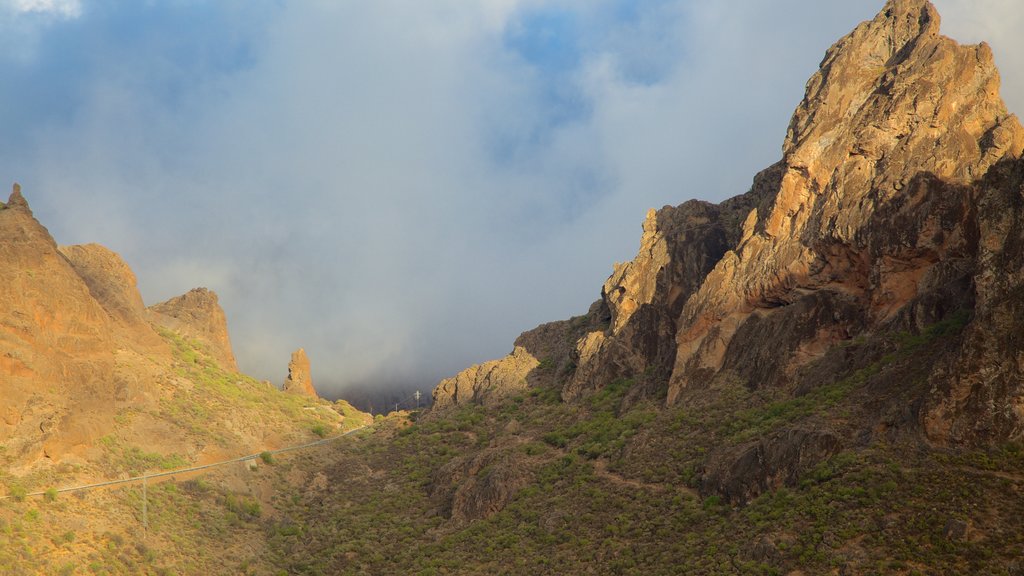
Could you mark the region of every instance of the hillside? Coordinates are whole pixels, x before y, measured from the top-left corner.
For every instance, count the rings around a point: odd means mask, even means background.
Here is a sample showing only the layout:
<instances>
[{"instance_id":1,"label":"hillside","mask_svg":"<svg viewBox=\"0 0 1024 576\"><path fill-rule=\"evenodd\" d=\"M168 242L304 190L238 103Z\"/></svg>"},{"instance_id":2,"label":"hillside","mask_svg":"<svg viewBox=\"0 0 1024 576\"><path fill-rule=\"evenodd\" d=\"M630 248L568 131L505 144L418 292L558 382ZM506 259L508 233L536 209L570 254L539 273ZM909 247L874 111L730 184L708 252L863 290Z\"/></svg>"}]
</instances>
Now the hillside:
<instances>
[{"instance_id":1,"label":"hillside","mask_svg":"<svg viewBox=\"0 0 1024 576\"><path fill-rule=\"evenodd\" d=\"M0 399L0 529L6 534L0 543L0 571L6 574L55 573L69 565L88 566L96 554L105 555L104 540L135 541L139 524L132 518L138 498L130 488L78 493L71 503L66 494L42 516L27 493L47 491L46 502L56 501L56 489L202 465L336 435L368 423L372 419L343 402L332 403L284 392L238 372L228 338L226 318L213 291L198 289L164 303L145 309L133 272L117 254L99 245L59 246L34 216L17 184L7 202L0 205ZM191 546L209 561L214 558L207 533L197 532ZM237 481L234 490L246 489L248 482ZM115 563L124 573L137 571Z\"/></svg>"},{"instance_id":2,"label":"hillside","mask_svg":"<svg viewBox=\"0 0 1024 576\"><path fill-rule=\"evenodd\" d=\"M137 485L73 497L14 498L0 502L0 569L8 573L155 574L833 574L1024 574L1024 340L1024 130L999 97L999 77L988 45L964 46L940 34L940 16L928 0L889 0L875 16L829 48L790 121L779 161L754 176L750 190L718 205L694 200L647 213L636 259L616 266L585 315L539 326L516 339L508 356L475 365L437 384L430 410L392 414L343 440L238 467L152 486L148 534L141 534L141 491ZM52 361L89 375L80 358L106 363L109 349L126 356L124 374L168 374L157 389L139 384L154 399L116 407L95 447L57 466L46 442L32 461L39 438L12 440L3 483L11 494L58 483L84 471L105 476L237 453L238 448L351 430L367 416L299 394L285 394L231 371L219 328L189 332L153 322L131 293L135 279L101 255L60 259L17 191L0 215L3 248L19 258L1 271L20 288L0 295L32 294L33 310L58 309L34 283L40 275L74 287L75 322L59 314L7 315L6 325L22 347L2 365L12 379L7 389L28 408L32 378ZM149 445L169 435L183 442L157 454ZM118 279L100 290L91 279L97 272ZM25 237L34 241L32 251L11 252ZM158 339L128 337L147 325ZM36 341L66 352L44 355ZM72 419L54 439L77 430ZM46 335L53 324L71 336Z\"/></svg>"}]
</instances>

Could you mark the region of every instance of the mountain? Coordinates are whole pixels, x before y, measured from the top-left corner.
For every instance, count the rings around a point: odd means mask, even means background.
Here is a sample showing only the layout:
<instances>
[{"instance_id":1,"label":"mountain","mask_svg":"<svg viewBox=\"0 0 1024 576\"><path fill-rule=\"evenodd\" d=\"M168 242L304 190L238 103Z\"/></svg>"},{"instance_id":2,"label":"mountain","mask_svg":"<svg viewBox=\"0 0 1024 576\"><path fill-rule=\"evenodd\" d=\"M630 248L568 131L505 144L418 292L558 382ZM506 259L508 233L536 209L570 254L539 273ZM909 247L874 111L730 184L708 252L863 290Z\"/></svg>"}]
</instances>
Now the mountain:
<instances>
[{"instance_id":1,"label":"mountain","mask_svg":"<svg viewBox=\"0 0 1024 576\"><path fill-rule=\"evenodd\" d=\"M98 573L349 574L1001 574L1024 575L1024 411L1022 377L1024 310L1024 130L999 98L999 76L987 45L963 46L939 34L939 15L928 0L889 0L878 14L830 47L792 117L779 161L755 175L750 190L720 204L692 201L647 212L636 259L616 266L585 315L542 325L517 337L509 356L475 365L437 384L431 409L380 416L358 436L289 455L267 454L248 468L220 469L156 486L145 498L137 487L67 498L0 503L0 572ZM114 430L74 462L117 470L182 454L198 462L246 445L282 442L267 430L286 430L294 438L369 421L349 408L275 390L229 370L226 327L205 293L158 310L142 310L130 272L113 253L96 248L58 249L16 192L0 214L0 297L4 298L5 388L21 407L0 458L14 449L21 461L39 444L38 423L49 398L67 415L58 429L73 431L114 414ZM85 421L61 394L84 403L104 388L87 385L111 367L126 381L124 399ZM45 462L61 455L44 443L29 475L10 465L0 480L39 489L76 474ZM141 434L137 421L160 425L186 447L150 455L162 436ZM308 358L295 353L292 382L308 381ZM148 527L142 536L112 526L109 517ZM59 388L58 375L76 378L86 392Z\"/></svg>"},{"instance_id":2,"label":"mountain","mask_svg":"<svg viewBox=\"0 0 1024 576\"><path fill-rule=\"evenodd\" d=\"M60 250L45 228L36 221L17 184L0 213L0 331L3 344L1 394L4 400L1 436L9 439L6 450L26 460L61 458L65 453L81 453L108 430L118 405L132 401L145 402L146 391L137 386L139 381L153 375L153 366L170 361L171 351L143 321L133 278L116 255L84 247Z\"/></svg>"},{"instance_id":3,"label":"mountain","mask_svg":"<svg viewBox=\"0 0 1024 576\"><path fill-rule=\"evenodd\" d=\"M638 257L616 267L586 321L599 324L583 335L562 331L547 340L563 345L535 355L518 345L512 355L443 381L435 391L435 406L487 401L494 394L522 390L538 362L572 366L560 388L563 399L576 400L621 379L634 379L630 395L660 397L668 406L704 402L726 381L758 394L804 395L878 360L871 355L854 357L848 344L904 332L919 335L933 325L955 321L963 332L948 352L920 374L917 391L906 390L907 382L882 375L872 379L878 406L829 442L828 455L877 427L907 429L938 445L980 445L1020 437L1024 430L1019 344L1010 336L1020 323L1019 162L1024 145L1024 130L999 97L999 77L988 45L962 46L939 34L939 15L929 2L891 1L874 20L863 23L829 49L791 120L780 161L756 176L751 191L717 205L696 201L647 213ZM915 409L895 416L909 402Z\"/></svg>"},{"instance_id":4,"label":"mountain","mask_svg":"<svg viewBox=\"0 0 1024 576\"><path fill-rule=\"evenodd\" d=\"M287 396L238 372L230 344L225 315L214 292L201 288L146 309L132 271L117 254L99 245L59 246L36 219L17 184L6 204L0 204L0 373L0 444L7 472L39 475L68 464L79 467L79 478L103 478L109 471L97 463L140 448L151 454L174 455L186 463L273 446L310 435L312 426L341 427L344 417L333 408L294 418L294 411L320 404ZM249 413L244 421L230 407Z\"/></svg>"}]
</instances>

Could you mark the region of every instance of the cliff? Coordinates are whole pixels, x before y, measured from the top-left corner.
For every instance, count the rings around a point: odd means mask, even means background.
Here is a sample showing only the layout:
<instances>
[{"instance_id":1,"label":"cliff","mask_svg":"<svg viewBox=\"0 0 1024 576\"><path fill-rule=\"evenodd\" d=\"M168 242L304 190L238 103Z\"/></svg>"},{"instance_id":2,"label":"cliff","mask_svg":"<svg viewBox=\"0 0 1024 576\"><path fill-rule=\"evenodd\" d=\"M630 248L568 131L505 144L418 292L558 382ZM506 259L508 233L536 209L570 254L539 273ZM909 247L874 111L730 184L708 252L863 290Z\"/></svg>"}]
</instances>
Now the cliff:
<instances>
[{"instance_id":1,"label":"cliff","mask_svg":"<svg viewBox=\"0 0 1024 576\"><path fill-rule=\"evenodd\" d=\"M57 459L67 453L82 453L107 431L117 407L129 401L145 402L145 393L137 383L151 373L153 363L170 362L170 350L141 318L133 278L113 252L87 249L59 249L47 230L35 219L17 184L0 214L0 340L3 352L0 356L0 395L4 400L0 413L0 432L12 454L31 461L42 457ZM104 280L108 272L115 281Z\"/></svg>"},{"instance_id":2,"label":"cliff","mask_svg":"<svg viewBox=\"0 0 1024 576\"><path fill-rule=\"evenodd\" d=\"M509 357L473 368L441 383L434 392L436 408L488 403L491 398L549 384L572 404L626 385L619 412L645 399L715 419L698 428L677 427L676 434L703 448L694 481L701 491L742 502L779 485L796 482L812 466L858 443L902 437L921 439L934 446L986 446L1024 437L1024 343L1014 335L1024 326L1022 187L1024 183L1024 130L999 97L999 74L988 45L963 46L939 33L940 16L927 0L889 0L875 18L861 24L828 50L791 119L780 161L755 175L750 191L717 205L697 200L647 213L637 257L616 266L588 315L571 330L548 331L542 341L554 354L544 361L518 346ZM768 414L756 435L712 432L721 421L741 421L753 414ZM665 441L650 435L628 450L651 455ZM543 382L537 377L553 364L564 367Z\"/></svg>"}]
</instances>

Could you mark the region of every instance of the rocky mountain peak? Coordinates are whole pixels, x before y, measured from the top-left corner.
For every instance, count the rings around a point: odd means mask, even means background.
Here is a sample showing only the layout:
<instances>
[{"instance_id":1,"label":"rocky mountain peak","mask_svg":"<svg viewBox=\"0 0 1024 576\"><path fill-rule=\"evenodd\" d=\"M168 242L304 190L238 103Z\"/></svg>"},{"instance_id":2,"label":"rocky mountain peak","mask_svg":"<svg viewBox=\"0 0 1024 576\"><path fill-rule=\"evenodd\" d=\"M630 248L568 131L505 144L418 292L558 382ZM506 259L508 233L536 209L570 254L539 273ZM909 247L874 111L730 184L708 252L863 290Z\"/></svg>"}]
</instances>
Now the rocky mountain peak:
<instances>
[{"instance_id":1,"label":"rocky mountain peak","mask_svg":"<svg viewBox=\"0 0 1024 576\"><path fill-rule=\"evenodd\" d=\"M31 213L27 202L23 196L22 196L20 183L13 183L12 192L5 207L12 208L19 208L30 212Z\"/></svg>"},{"instance_id":2,"label":"rocky mountain peak","mask_svg":"<svg viewBox=\"0 0 1024 576\"><path fill-rule=\"evenodd\" d=\"M311 375L311 363L303 348L300 348L292 353L288 368L288 376L283 387L283 391L292 393L301 394L315 398L318 398Z\"/></svg>"},{"instance_id":3,"label":"rocky mountain peak","mask_svg":"<svg viewBox=\"0 0 1024 576\"><path fill-rule=\"evenodd\" d=\"M109 427L117 403L141 395L139 381L148 378L145 368L126 374L145 357L145 366L170 355L165 345L161 346L144 321L117 322L92 289L118 284L103 278L106 269L97 266L84 273L61 252L48 230L34 218L17 184L0 215L0 393L0 438L11 439L6 445L13 456L30 462L45 456L55 460L69 453L82 453Z\"/></svg>"},{"instance_id":4,"label":"rocky mountain peak","mask_svg":"<svg viewBox=\"0 0 1024 576\"><path fill-rule=\"evenodd\" d=\"M236 372L238 371L228 332L226 315L220 305L216 293L206 288L200 287L191 290L185 294L150 307L154 323L200 341L208 346L212 355L225 369Z\"/></svg>"},{"instance_id":5,"label":"rocky mountain peak","mask_svg":"<svg viewBox=\"0 0 1024 576\"><path fill-rule=\"evenodd\" d=\"M435 389L435 407L481 400L489 390L518 390L558 365L562 398L571 401L618 380L632 382L625 403L644 396L664 398L667 404L704 403L719 390L733 387L765 394L783 394L845 379L850 365L839 345L882 334L911 333L942 323L967 327L959 354L945 354L946 364L919 369L917 382L930 383L914 393L919 410L907 417L933 442L974 442L1020 435L1024 425L1019 397L1024 347L1007 334L1024 318L1016 291L1024 290L1020 187L1024 177L1024 128L999 97L999 75L988 45L962 45L940 34L940 17L927 0L889 0L874 19L862 23L828 49L792 117L779 161L755 176L751 190L717 205L696 201L647 213L637 257L615 266L590 314L557 330L534 330L529 351L542 369L517 361L517 354L464 371ZM974 328L965 318L982 318L988 329ZM570 353L557 343L573 337ZM992 327L1006 327L1002 337Z\"/></svg>"},{"instance_id":6,"label":"rocky mountain peak","mask_svg":"<svg viewBox=\"0 0 1024 576\"><path fill-rule=\"evenodd\" d=\"M685 308L679 323L677 356L670 398L701 369L719 370L734 333L752 313L796 302L809 292L827 287L866 303L869 325L889 319L917 293L919 278L944 252L963 248L964 237L942 235L929 257L899 265L900 276L887 275L865 251L886 233L879 224L880 215L923 201L921 188L912 190L911 183L931 178L963 186L982 178L997 162L1019 158L1024 150L1024 130L1014 115L1008 113L999 95L999 77L988 45L963 46L938 33L939 16L930 2L919 0L891 0L874 19L864 23L832 46L808 83L804 97L793 116L783 148L783 169L771 204L750 215L751 229L737 246L723 257Z\"/></svg>"},{"instance_id":7,"label":"rocky mountain peak","mask_svg":"<svg viewBox=\"0 0 1024 576\"><path fill-rule=\"evenodd\" d=\"M828 50L818 72L809 80L804 98L793 115L783 149L787 169L778 200L761 227L771 237L797 236L813 225L807 232L852 241L860 222L866 221L876 206L898 193L915 174L927 172L944 179L965 182L982 176L989 167L1004 157L1019 157L1024 146L1024 132L1016 118L1008 113L999 95L999 75L988 45L963 46L939 34L940 15L926 0L891 0L873 20L863 23Z\"/></svg>"}]
</instances>

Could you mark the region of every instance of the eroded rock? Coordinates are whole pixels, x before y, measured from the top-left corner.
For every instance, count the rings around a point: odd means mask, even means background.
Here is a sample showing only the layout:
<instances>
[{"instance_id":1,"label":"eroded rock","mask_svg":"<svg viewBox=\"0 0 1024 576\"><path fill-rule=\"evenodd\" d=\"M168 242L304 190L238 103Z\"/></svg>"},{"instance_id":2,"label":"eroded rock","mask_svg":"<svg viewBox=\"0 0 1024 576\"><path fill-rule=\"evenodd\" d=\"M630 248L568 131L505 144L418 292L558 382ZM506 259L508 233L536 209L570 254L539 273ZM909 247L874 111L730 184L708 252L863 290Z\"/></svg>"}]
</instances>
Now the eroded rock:
<instances>
[{"instance_id":1,"label":"eroded rock","mask_svg":"<svg viewBox=\"0 0 1024 576\"><path fill-rule=\"evenodd\" d=\"M221 307L217 295L212 291L203 287L193 289L182 295L149 307L153 322L163 327L199 341L207 346L212 356L226 369L234 372L238 371L228 332L226 315Z\"/></svg>"},{"instance_id":2,"label":"eroded rock","mask_svg":"<svg viewBox=\"0 0 1024 576\"><path fill-rule=\"evenodd\" d=\"M301 394L315 398L319 398L314 386L311 374L311 363L303 348L300 348L292 353L288 368L288 375L283 387L283 390L290 393Z\"/></svg>"}]
</instances>

